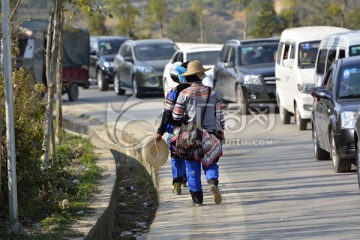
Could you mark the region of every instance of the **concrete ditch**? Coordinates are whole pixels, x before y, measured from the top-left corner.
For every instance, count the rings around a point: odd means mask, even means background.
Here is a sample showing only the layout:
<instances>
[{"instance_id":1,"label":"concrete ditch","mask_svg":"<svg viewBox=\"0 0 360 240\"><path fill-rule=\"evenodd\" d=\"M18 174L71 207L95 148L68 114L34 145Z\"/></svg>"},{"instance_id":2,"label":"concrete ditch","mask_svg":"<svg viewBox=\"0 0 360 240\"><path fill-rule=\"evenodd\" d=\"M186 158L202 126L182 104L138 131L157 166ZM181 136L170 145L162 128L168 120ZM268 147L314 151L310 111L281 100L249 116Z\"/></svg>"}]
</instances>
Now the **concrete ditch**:
<instances>
[{"instance_id":1,"label":"concrete ditch","mask_svg":"<svg viewBox=\"0 0 360 240\"><path fill-rule=\"evenodd\" d=\"M72 226L73 229L84 235L84 237L72 238L71 240L101 240L111 239L112 228L115 219L117 192L116 160L126 157L131 161L136 161L140 164L145 167L148 173L152 178L154 186L158 192L158 197L160 200L159 191L159 175L158 170L150 166L147 162L143 160L141 152L141 142L145 136L146 126L137 125L136 128L128 127L119 133L128 144L128 146L120 146L114 143L107 131L108 126L96 119L91 118L83 114L79 115L67 111L63 115L63 121L65 129L89 138L95 148L95 152L98 157L97 164L102 170L102 179L99 187L99 191L93 198L89 207L91 211L84 213L83 217ZM135 143L138 147L133 147Z\"/></svg>"}]
</instances>

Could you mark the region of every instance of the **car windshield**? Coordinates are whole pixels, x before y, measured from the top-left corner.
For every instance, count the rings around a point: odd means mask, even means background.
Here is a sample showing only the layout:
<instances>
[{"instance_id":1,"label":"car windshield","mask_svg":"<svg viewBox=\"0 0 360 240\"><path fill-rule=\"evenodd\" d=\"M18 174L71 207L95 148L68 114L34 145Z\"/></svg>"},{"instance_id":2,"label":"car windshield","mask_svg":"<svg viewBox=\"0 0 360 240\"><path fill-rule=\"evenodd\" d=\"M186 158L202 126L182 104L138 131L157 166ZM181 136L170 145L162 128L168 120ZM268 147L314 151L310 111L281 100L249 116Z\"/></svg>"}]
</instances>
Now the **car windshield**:
<instances>
[{"instance_id":1,"label":"car windshield","mask_svg":"<svg viewBox=\"0 0 360 240\"><path fill-rule=\"evenodd\" d=\"M126 39L108 39L110 40L105 40L99 41L99 53L100 55L115 54L117 53L121 45Z\"/></svg>"},{"instance_id":2,"label":"car windshield","mask_svg":"<svg viewBox=\"0 0 360 240\"><path fill-rule=\"evenodd\" d=\"M350 46L349 56L356 56L360 55L360 45L353 45L355 46Z\"/></svg>"},{"instance_id":3,"label":"car windshield","mask_svg":"<svg viewBox=\"0 0 360 240\"><path fill-rule=\"evenodd\" d=\"M198 60L204 65L215 65L215 63L220 54L220 50L215 50L217 51L210 51L196 52L188 53L187 56L187 61Z\"/></svg>"},{"instance_id":4,"label":"car windshield","mask_svg":"<svg viewBox=\"0 0 360 240\"><path fill-rule=\"evenodd\" d=\"M278 46L278 42L272 42L268 43L264 43L251 45L246 45L241 47L241 51L239 51L240 55L241 62L240 65L244 66L256 64L273 63L275 62L275 54L277 50Z\"/></svg>"},{"instance_id":5,"label":"car windshield","mask_svg":"<svg viewBox=\"0 0 360 240\"><path fill-rule=\"evenodd\" d=\"M310 42L304 42L299 44L298 53L298 64L299 68L314 68L317 54L320 42L321 41L314 41Z\"/></svg>"},{"instance_id":6,"label":"car windshield","mask_svg":"<svg viewBox=\"0 0 360 240\"><path fill-rule=\"evenodd\" d=\"M338 91L338 95L339 99L343 99L360 98L360 64L356 65L343 67L340 72L339 78Z\"/></svg>"},{"instance_id":7,"label":"car windshield","mask_svg":"<svg viewBox=\"0 0 360 240\"><path fill-rule=\"evenodd\" d=\"M156 44L146 45L136 46L135 49L135 55L138 60L145 61L155 60L170 59L177 49L176 48L174 44L165 44L161 43L163 44Z\"/></svg>"}]
</instances>

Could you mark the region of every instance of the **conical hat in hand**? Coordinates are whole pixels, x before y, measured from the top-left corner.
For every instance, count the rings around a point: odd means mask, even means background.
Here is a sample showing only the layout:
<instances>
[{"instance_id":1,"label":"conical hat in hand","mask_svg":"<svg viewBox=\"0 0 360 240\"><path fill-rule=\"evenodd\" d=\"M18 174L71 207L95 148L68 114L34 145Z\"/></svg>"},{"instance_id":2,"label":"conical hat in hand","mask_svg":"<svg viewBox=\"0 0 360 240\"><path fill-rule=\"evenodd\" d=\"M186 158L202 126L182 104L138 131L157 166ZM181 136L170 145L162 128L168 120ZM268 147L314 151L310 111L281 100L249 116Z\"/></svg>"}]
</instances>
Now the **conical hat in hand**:
<instances>
[{"instance_id":1,"label":"conical hat in hand","mask_svg":"<svg viewBox=\"0 0 360 240\"><path fill-rule=\"evenodd\" d=\"M168 159L169 153L168 147L166 142L162 139L158 142L155 141L154 137L150 136L144 142L144 144L141 152L143 160L144 160L150 165L155 168L158 168L164 165Z\"/></svg>"}]
</instances>

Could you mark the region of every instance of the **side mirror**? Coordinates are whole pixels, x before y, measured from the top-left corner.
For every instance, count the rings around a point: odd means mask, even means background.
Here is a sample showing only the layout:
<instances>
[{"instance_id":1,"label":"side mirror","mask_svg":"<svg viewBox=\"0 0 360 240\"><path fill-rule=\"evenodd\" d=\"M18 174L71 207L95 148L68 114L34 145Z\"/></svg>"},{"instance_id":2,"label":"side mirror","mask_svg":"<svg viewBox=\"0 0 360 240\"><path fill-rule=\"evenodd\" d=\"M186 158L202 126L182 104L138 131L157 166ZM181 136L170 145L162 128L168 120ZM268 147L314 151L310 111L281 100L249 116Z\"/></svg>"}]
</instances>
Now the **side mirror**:
<instances>
[{"instance_id":1,"label":"side mirror","mask_svg":"<svg viewBox=\"0 0 360 240\"><path fill-rule=\"evenodd\" d=\"M332 98L332 94L326 89L322 88L318 88L314 90L313 95L313 96L317 98L331 100Z\"/></svg>"},{"instance_id":2,"label":"side mirror","mask_svg":"<svg viewBox=\"0 0 360 240\"><path fill-rule=\"evenodd\" d=\"M283 60L283 65L286 67L292 68L294 65L294 60L292 59L287 59Z\"/></svg>"}]
</instances>

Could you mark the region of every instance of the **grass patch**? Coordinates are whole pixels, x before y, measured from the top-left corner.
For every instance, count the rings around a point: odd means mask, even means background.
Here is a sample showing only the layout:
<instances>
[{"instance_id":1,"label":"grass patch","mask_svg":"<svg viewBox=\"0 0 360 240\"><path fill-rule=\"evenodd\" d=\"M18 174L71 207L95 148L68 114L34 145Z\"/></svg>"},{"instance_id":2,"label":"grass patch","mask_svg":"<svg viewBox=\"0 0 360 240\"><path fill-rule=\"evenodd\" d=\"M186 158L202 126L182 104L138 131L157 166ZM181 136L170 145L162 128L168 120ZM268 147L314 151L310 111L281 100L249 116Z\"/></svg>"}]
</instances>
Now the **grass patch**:
<instances>
[{"instance_id":1,"label":"grass patch","mask_svg":"<svg viewBox=\"0 0 360 240\"><path fill-rule=\"evenodd\" d=\"M57 146L56 151L57 161L53 163L48 175L48 179L44 179L44 184L52 185L52 190L44 195L46 199L42 196L32 196L35 198L28 201L38 203L36 198L41 199L42 204L29 204L26 209L22 209L19 205L19 221L30 235L19 235L8 232L8 224L5 219L0 218L0 240L7 239L25 240L32 239L36 240L49 239L56 240L67 239L71 237L80 237L79 233L70 230L68 225L75 222L88 209L90 197L96 192L98 182L101 178L101 169L96 164L97 158L90 140L77 136L65 133L61 145Z\"/></svg>"}]
</instances>

